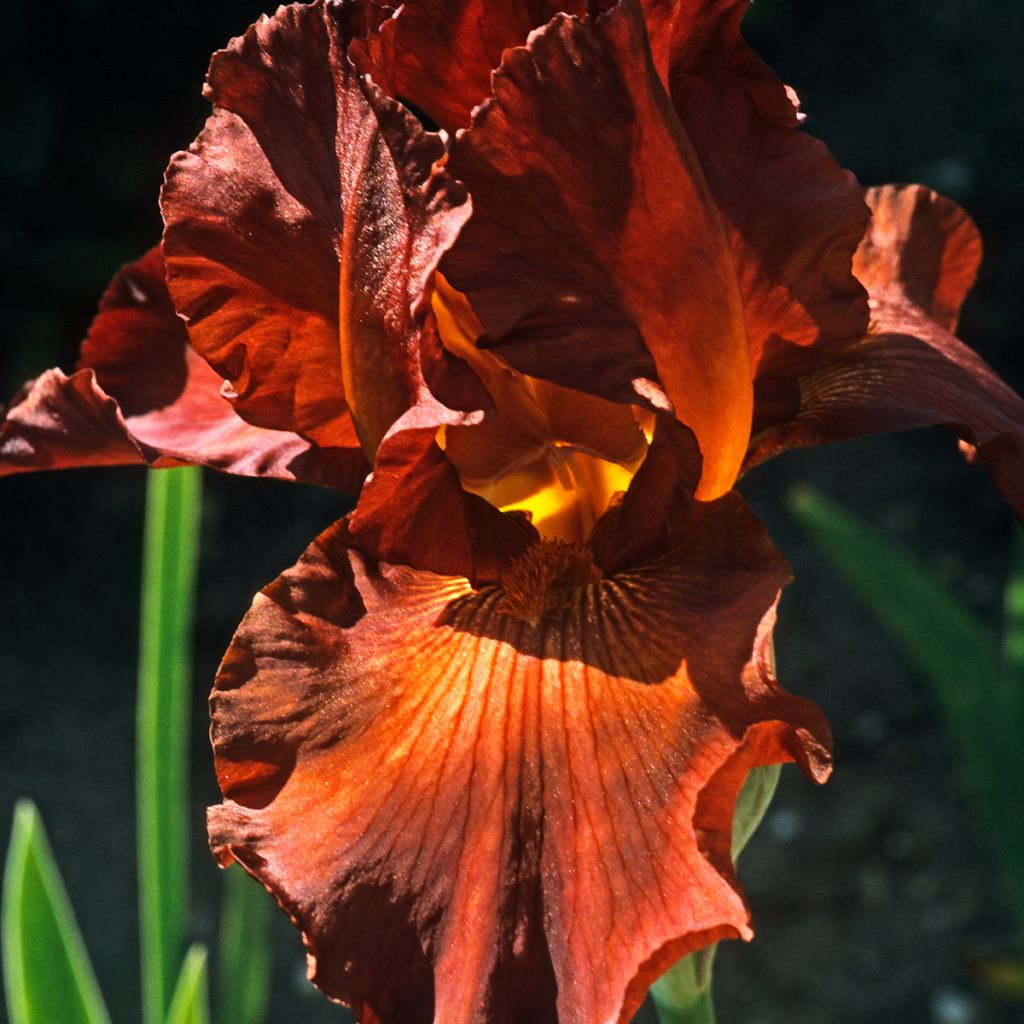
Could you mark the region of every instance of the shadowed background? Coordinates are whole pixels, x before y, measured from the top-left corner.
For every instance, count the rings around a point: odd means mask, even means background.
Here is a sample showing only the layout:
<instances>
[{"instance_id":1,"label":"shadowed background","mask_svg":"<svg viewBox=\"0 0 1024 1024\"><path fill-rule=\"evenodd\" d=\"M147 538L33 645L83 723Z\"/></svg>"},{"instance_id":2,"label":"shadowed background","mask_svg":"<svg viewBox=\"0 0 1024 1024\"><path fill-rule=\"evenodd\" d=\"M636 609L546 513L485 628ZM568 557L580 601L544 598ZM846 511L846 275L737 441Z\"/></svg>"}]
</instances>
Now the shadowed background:
<instances>
[{"instance_id":1,"label":"shadowed background","mask_svg":"<svg viewBox=\"0 0 1024 1024\"><path fill-rule=\"evenodd\" d=\"M976 610L992 618L998 609L1012 522L985 477L961 463L951 436L935 431L792 454L753 473L741 486L798 572L781 608L777 645L781 679L790 690L819 701L836 729L837 775L820 791L787 768L775 804L740 865L760 936L752 946L729 945L721 954L716 992L721 1024L1013 1024L1024 1012L983 989L971 969L977 959L1014 951L1013 929L927 687L799 536L783 509L788 487L807 480L908 544ZM2 396L48 366L70 367L101 291L117 267L150 246L161 230L155 198L168 155L191 142L207 111L198 91L209 54L273 4L184 0L147 7L116 0L8 4L0 44L5 143L0 149L0 297L5 341L0 351ZM143 473L127 469L9 478L0 485L0 827L5 835L15 798L30 794L40 805L114 1019L137 1019L133 735ZM965 311L961 332L1018 390L1024 390L1022 277L1024 273L1024 65L1018 60L1024 9L1017 1L758 0L747 20L748 35L765 58L802 95L808 125L865 184L919 180L959 200L978 221L988 250L980 281ZM203 702L217 663L254 592L295 560L306 542L347 508L343 499L322 490L207 475L198 615L194 743L195 933L208 939L215 925L220 881L202 842L203 806L215 800ZM280 915L271 1021L338 1022L346 1017L307 986L299 938Z\"/></svg>"}]
</instances>

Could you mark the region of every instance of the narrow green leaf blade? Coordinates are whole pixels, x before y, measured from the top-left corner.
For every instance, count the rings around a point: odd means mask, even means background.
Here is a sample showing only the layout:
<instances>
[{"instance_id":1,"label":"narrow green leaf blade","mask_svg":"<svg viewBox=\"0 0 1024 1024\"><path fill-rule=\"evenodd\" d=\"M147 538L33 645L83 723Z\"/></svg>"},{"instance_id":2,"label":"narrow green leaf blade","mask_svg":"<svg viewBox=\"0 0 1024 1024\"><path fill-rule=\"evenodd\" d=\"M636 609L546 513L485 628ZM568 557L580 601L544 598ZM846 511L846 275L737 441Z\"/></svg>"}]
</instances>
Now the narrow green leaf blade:
<instances>
[{"instance_id":1,"label":"narrow green leaf blade","mask_svg":"<svg viewBox=\"0 0 1024 1024\"><path fill-rule=\"evenodd\" d=\"M1018 680L1008 683L1004 653L1012 666L1014 639L1001 649L996 634L942 587L908 551L824 497L806 488L794 493L789 506L795 518L860 599L901 647L910 662L929 680L948 727L979 812L1002 867L1005 885L1024 929L1024 791L1019 781L1024 775L1024 745L1020 741L1021 684ZM1006 597L1011 619L1008 637L1020 626L1012 621L1017 594Z\"/></svg>"},{"instance_id":2,"label":"narrow green leaf blade","mask_svg":"<svg viewBox=\"0 0 1024 1024\"><path fill-rule=\"evenodd\" d=\"M12 1024L111 1024L65 888L53 857L37 810L32 802L24 799L17 804L4 875L0 939L3 949L3 971L9 1016Z\"/></svg>"},{"instance_id":3,"label":"narrow green leaf blade","mask_svg":"<svg viewBox=\"0 0 1024 1024\"><path fill-rule=\"evenodd\" d=\"M264 1021L269 1000L271 978L273 901L265 889L235 864L224 873L224 898L219 936L217 972L217 1024L260 1024Z\"/></svg>"},{"instance_id":4,"label":"narrow green leaf blade","mask_svg":"<svg viewBox=\"0 0 1024 1024\"><path fill-rule=\"evenodd\" d=\"M1011 550L1010 565L1004 596L1004 617L1003 654L1008 685L1012 685L1018 694L1024 693L1024 532L1015 528Z\"/></svg>"},{"instance_id":5,"label":"narrow green leaf blade","mask_svg":"<svg viewBox=\"0 0 1024 1024\"><path fill-rule=\"evenodd\" d=\"M1001 671L995 633L975 617L963 604L947 592L904 547L862 522L830 500L812 490L801 488L792 494L790 508L797 521L864 604L895 639L913 664L934 683L957 737L973 750L983 724L988 725L991 695Z\"/></svg>"},{"instance_id":6,"label":"narrow green leaf blade","mask_svg":"<svg viewBox=\"0 0 1024 1024\"><path fill-rule=\"evenodd\" d=\"M185 948L189 899L189 763L188 748L193 612L201 503L201 475L197 467L151 471L148 476L144 553L137 717L137 813L143 1016L144 1024L163 1024L169 1005L172 985Z\"/></svg>"},{"instance_id":7,"label":"narrow green leaf blade","mask_svg":"<svg viewBox=\"0 0 1024 1024\"><path fill-rule=\"evenodd\" d=\"M189 950L185 957L166 1019L166 1024L210 1024L207 971L207 950L202 944L195 944Z\"/></svg>"}]
</instances>

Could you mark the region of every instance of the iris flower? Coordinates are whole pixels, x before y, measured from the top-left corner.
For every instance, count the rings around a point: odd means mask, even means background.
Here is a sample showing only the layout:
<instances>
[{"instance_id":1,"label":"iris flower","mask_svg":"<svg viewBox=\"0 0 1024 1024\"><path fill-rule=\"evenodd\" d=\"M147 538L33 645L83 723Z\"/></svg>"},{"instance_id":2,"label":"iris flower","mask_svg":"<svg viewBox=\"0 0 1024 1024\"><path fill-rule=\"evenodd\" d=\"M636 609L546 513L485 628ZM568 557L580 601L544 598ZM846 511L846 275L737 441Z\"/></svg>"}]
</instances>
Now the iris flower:
<instances>
[{"instance_id":1,"label":"iris flower","mask_svg":"<svg viewBox=\"0 0 1024 1024\"><path fill-rule=\"evenodd\" d=\"M316 539L295 566L258 594L223 661L211 700L216 771L225 798L208 819L214 854L260 878L303 932L314 982L369 1024L603 1024L630 1019L653 978L686 953L752 932L729 852L736 795L753 767L794 760L818 782L830 772L829 729L814 705L785 693L775 679L770 638L787 564L733 488L742 471L788 448L933 423L952 427L1021 513L1024 403L951 333L981 255L976 229L954 204L917 185L864 191L801 126L796 98L749 49L739 33L742 0L619 0L615 2L411 0L394 11L367 0L284 6L213 56L205 91L215 110L191 148L171 160L162 197L164 242L114 280L70 377L53 369L26 387L0 427L0 473L94 463L202 464L229 472L314 482L360 493L355 511Z\"/></svg>"}]
</instances>

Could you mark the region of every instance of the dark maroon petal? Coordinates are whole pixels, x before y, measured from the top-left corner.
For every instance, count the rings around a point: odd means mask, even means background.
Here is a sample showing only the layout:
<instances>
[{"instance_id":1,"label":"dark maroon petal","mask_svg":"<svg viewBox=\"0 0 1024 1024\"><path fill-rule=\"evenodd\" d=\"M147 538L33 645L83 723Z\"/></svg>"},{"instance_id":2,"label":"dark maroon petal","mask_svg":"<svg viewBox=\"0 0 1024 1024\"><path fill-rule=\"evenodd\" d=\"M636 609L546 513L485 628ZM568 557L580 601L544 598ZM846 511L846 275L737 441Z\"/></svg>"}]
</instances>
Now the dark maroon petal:
<instances>
[{"instance_id":1,"label":"dark maroon petal","mask_svg":"<svg viewBox=\"0 0 1024 1024\"><path fill-rule=\"evenodd\" d=\"M353 45L354 59L361 68L370 72L389 92L428 115L438 125L451 131L468 125L472 110L491 96L491 71L500 64L505 49L525 44L530 31L545 24L561 11L578 14L587 12L585 0L414 0L400 4L396 15Z\"/></svg>"},{"instance_id":2,"label":"dark maroon petal","mask_svg":"<svg viewBox=\"0 0 1024 1024\"><path fill-rule=\"evenodd\" d=\"M212 58L206 93L217 109L190 150L171 161L163 196L169 285L176 308L186 318L194 347L233 385L235 407L253 423L296 432L326 447L349 447L358 439L370 459L390 426L420 399L424 387L419 350L429 313L429 289L436 263L468 215L465 192L433 164L444 152L439 138L427 135L405 110L357 72L347 56L350 26L345 7L319 2L282 8Z\"/></svg>"},{"instance_id":3,"label":"dark maroon petal","mask_svg":"<svg viewBox=\"0 0 1024 1024\"><path fill-rule=\"evenodd\" d=\"M9 410L3 427L3 471L144 462L156 465L194 463L236 474L323 483L354 492L368 469L359 449L320 449L293 433L257 428L239 417L222 393L223 380L190 348L184 326L173 310L165 287L163 259L157 247L119 272L104 295L81 351L78 372L69 378L54 370L44 375Z\"/></svg>"},{"instance_id":4,"label":"dark maroon petal","mask_svg":"<svg viewBox=\"0 0 1024 1024\"><path fill-rule=\"evenodd\" d=\"M724 224L741 291L754 373L759 377L787 377L808 370L865 334L868 315L864 291L852 273L852 256L864 232L869 214L855 176L839 167L824 145L800 130L793 95L752 51L739 31L748 0L686 0L674 6L671 87L675 107L691 141Z\"/></svg>"},{"instance_id":5,"label":"dark maroon petal","mask_svg":"<svg viewBox=\"0 0 1024 1024\"><path fill-rule=\"evenodd\" d=\"M1024 517L1024 402L971 350L951 333L963 298L974 277L981 250L976 231L956 204L920 186L892 186L869 191L868 198L874 212L872 226L857 256L858 273L870 292L873 321L869 336L799 381L799 408L793 417L771 425L755 438L746 464L753 466L786 449L944 423L975 448L1018 517Z\"/></svg>"},{"instance_id":6,"label":"dark maroon petal","mask_svg":"<svg viewBox=\"0 0 1024 1024\"><path fill-rule=\"evenodd\" d=\"M373 470L350 521L350 530L361 548L377 558L434 572L463 576L475 581L498 579L514 558L536 539L536 532L522 518L506 515L482 499L463 490L458 472L435 442L436 426L400 430L383 443Z\"/></svg>"},{"instance_id":7,"label":"dark maroon petal","mask_svg":"<svg viewBox=\"0 0 1024 1024\"><path fill-rule=\"evenodd\" d=\"M38 470L145 463L145 459L138 445L133 443L117 403L99 387L93 370L82 370L69 377L54 368L28 384L12 402L0 424L0 476Z\"/></svg>"}]
</instances>

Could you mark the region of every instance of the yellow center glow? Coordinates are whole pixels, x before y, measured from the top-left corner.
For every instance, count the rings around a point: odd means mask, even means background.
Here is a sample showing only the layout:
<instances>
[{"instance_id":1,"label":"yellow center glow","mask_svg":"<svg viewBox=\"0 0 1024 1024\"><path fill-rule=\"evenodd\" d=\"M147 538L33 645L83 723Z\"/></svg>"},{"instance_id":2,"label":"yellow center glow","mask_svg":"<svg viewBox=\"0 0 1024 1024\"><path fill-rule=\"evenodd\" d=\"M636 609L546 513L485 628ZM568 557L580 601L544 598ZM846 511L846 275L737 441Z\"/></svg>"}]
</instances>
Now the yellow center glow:
<instances>
[{"instance_id":1,"label":"yellow center glow","mask_svg":"<svg viewBox=\"0 0 1024 1024\"><path fill-rule=\"evenodd\" d=\"M494 353L477 348L475 341L483 332L466 299L439 276L433 306L443 344L450 351L466 360L480 377L495 403L495 412L483 425L439 430L438 440L459 472L463 486L502 510L526 513L543 538L583 543L616 495L626 490L646 453L653 416L517 373ZM570 440L560 435L559 426L566 430L564 410L571 406L574 437Z\"/></svg>"}]
</instances>

